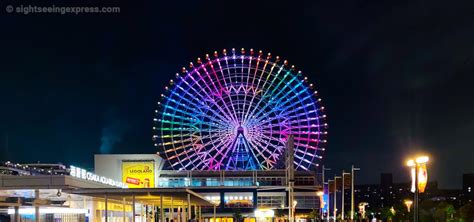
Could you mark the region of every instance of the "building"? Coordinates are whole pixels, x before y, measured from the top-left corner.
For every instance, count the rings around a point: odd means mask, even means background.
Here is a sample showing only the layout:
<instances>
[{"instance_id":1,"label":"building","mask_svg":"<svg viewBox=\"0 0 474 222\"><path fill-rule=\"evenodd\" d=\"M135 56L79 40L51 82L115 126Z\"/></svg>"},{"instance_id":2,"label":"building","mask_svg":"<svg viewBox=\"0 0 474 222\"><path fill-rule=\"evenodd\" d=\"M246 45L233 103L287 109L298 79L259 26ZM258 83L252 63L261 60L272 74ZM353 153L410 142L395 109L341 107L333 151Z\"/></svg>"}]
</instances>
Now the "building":
<instances>
[{"instance_id":1,"label":"building","mask_svg":"<svg viewBox=\"0 0 474 222\"><path fill-rule=\"evenodd\" d=\"M156 155L120 155L95 155L95 172L113 179L127 183L130 188L187 188L218 205L216 212L219 216L215 219L232 222L235 209L240 209L243 217L250 219L256 217L255 213L261 210L288 211L288 196L285 170L236 170L232 171L226 170L207 171L163 170L163 160ZM316 173L311 171L295 171L295 199L297 206L296 218L305 219L307 214L314 209L319 210L320 202L320 197L315 194L323 188L317 182ZM212 209L203 209L203 220L213 219Z\"/></svg>"},{"instance_id":2,"label":"building","mask_svg":"<svg viewBox=\"0 0 474 222\"><path fill-rule=\"evenodd\" d=\"M375 209L385 207L397 206L403 205L405 200L412 200L414 194L410 191L411 183L407 182L392 183L392 174L381 173L380 184L356 185L355 188L355 198L360 202L365 202L369 204L368 209L373 208ZM464 190L456 189L439 189L437 181L432 181L427 183L426 191L420 195L420 200L446 201L456 207L460 207L468 201L467 196L469 186L465 186ZM465 173L464 177L467 182L469 178ZM465 185L468 183L462 183Z\"/></svg>"},{"instance_id":3,"label":"building","mask_svg":"<svg viewBox=\"0 0 474 222\"><path fill-rule=\"evenodd\" d=\"M110 221L186 221L190 218L207 222L233 222L236 211L240 212L244 222L265 222L277 217L287 217L289 212L288 205L287 179L285 170L221 171L185 171L163 170L164 161L158 155L138 154L123 154L119 155L95 155L95 172L90 172L76 166L61 167L65 165L43 164L41 167L23 164L4 164L0 178L0 198L4 216L10 215L11 220L20 218L24 221L35 221L36 215L42 221L105 221L105 214ZM305 221L309 212L320 208L320 197L315 193L322 189L317 182L315 171L294 171L294 202L296 206L295 217L297 221Z\"/></svg>"},{"instance_id":4,"label":"building","mask_svg":"<svg viewBox=\"0 0 474 222\"><path fill-rule=\"evenodd\" d=\"M474 173L469 173L471 174L463 174L463 192L466 197L467 200L469 201L473 201L474 199Z\"/></svg>"}]
</instances>

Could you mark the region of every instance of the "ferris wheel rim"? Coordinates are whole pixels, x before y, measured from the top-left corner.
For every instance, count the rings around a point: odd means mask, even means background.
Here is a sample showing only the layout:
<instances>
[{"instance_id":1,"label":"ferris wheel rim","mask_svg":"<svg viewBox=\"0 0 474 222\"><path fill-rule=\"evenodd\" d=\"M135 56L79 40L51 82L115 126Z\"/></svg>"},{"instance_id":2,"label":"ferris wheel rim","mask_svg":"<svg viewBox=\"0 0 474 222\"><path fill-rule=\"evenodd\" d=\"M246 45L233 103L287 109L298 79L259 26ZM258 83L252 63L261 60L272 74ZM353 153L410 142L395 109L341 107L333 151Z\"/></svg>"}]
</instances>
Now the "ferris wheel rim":
<instances>
[{"instance_id":1,"label":"ferris wheel rim","mask_svg":"<svg viewBox=\"0 0 474 222\"><path fill-rule=\"evenodd\" d=\"M195 93L189 95L201 96L200 91L196 91L189 82L186 82L186 78L190 81L194 81L194 85L198 83L193 79L193 75L209 74L206 69L207 68L211 69L215 75L214 65L219 67L219 73L223 74L223 70L229 69L242 69L246 68L249 73L252 67L251 61L258 63L262 62L265 63L265 66L269 65L272 67L270 73L265 73L269 76L272 75L275 68L279 70L279 73L284 70L288 73L285 75L292 75L292 81L299 81L301 76L301 71L296 72L293 65L291 68L285 60L283 64L279 64L280 60L271 61L268 55L266 59L261 57L262 53L259 53L259 56L247 55L235 55L235 53L231 56L229 56L224 53L224 56L217 56L213 59L209 59L207 55L205 63L198 59L198 65L195 66L194 64L190 63L190 72L185 68L182 69L183 77L178 74L177 75L181 85L183 83L190 87L187 89ZM268 136L251 131L257 128L264 133L269 131L263 131L259 128L259 124L263 126L262 120L271 121L279 118L275 117L272 119L267 116L263 115L258 118L260 119L252 119L252 124L249 124L250 118L254 118L253 117L256 111L257 116L261 115L266 110L261 108L259 112L254 109L248 116L248 112L244 117L243 111L241 118L238 117L236 112L232 113L229 108L236 108L231 103L231 107L227 106L221 107L215 106L218 111L210 109L212 107L206 107L207 111L209 111L211 116L206 116L210 119L217 122L201 122L198 124L202 127L194 129L196 133L197 132L202 136L202 130L204 124L210 128L218 126L223 128L225 125L224 121L229 121L229 118L232 119L234 125L238 123L240 128L243 122L246 127L248 125L255 128L250 129L245 128L248 136L249 130L256 135L253 140L251 140L252 147L258 147L267 141L267 148L275 138L271 138L273 130L274 129L270 128L270 136ZM315 164L314 163L314 159L320 159L323 157L316 153L321 153L326 149L320 147L320 143L326 144L325 134L327 134L326 127L327 129L326 115L317 116L317 121L318 125L313 127L317 127L317 130L313 131L302 131L298 129L298 135L307 134L312 134L317 135L317 140L311 141L307 141L303 144L295 144L295 157L300 161L295 161L295 165L298 167L302 166L303 169L306 169ZM187 164L181 161L179 161L181 156L185 155L188 159L197 157L197 152L192 153L190 157L187 151L185 152L178 153L177 150L185 148L181 147L175 147L173 143L173 149L169 149L163 144L159 144L155 143L155 146L162 147L163 152L173 169L179 166L178 170L179 169L188 169L189 165L194 165L194 162L187 162ZM324 106L320 105L321 101L320 99L315 100L316 98L315 94L310 94L306 95L310 100L314 102L312 109L317 113L324 113ZM254 149L261 154L253 154L256 158L257 156L261 157L267 161L274 156L269 151L269 149L262 149L264 150ZM248 66L245 66L243 62L241 66L237 66L234 62L234 67L231 67L227 64L224 69L222 68L223 66L220 62L224 62L228 63L229 60L236 61L240 60L242 61L246 60L250 61ZM230 134L226 134L222 128L219 128L218 132L208 137L201 137L205 139L209 139L213 137L228 138ZM172 104L177 102L169 99L173 96L179 97L176 92L171 90L169 97L162 94L162 96L166 102L165 106L169 106L170 100ZM207 88L211 90L212 84L220 84L223 78L225 82L225 76L221 76L221 80L216 74L217 82L210 81L208 86L205 82ZM187 105L192 104L196 108L199 102L197 101L192 102L184 97L180 99L190 103ZM258 64L256 69L255 67L255 73L260 72L262 77L265 71L265 67L260 70ZM248 105L249 110L252 104L253 103L246 104L247 100L244 100L244 102L240 101L244 109ZM182 106L181 108L185 109L185 111L181 110L174 110L174 113L179 112L186 112L188 108L184 108L184 105L174 104L177 106ZM230 139L226 139L226 141L222 141L218 145L224 145L229 146ZM261 165L261 169L271 169L275 166L270 164L266 166ZM208 170L212 170L208 162L206 166L203 160L200 165L208 167ZM214 145L211 149L216 151L214 152L220 153L220 152L212 142L213 141L209 141ZM184 92L184 88L180 85L176 86L176 82L173 87L175 91L177 86L178 87L181 87L181 91ZM309 135L308 138L295 137L300 140L298 143L306 139L310 139ZM290 98L295 99L300 99L299 94L297 94ZM183 140L183 135L181 132L180 137L183 143L183 144L188 141ZM210 144L203 143L199 146L204 148ZM308 86L305 86L304 83L299 83L299 84L307 88L313 84L308 84ZM213 92L221 95L224 93L221 91L217 91ZM316 141L316 145L312 146L308 144ZM230 151L227 149L227 153L221 153L221 155L224 156ZM306 107L303 108L306 114L308 116ZM226 109L230 112L226 114L223 109ZM308 149L312 149L316 150L309 153ZM309 162L306 155L311 155ZM155 142L159 136L154 135ZM274 147L272 149L273 151L278 150L278 148ZM280 156L284 148L280 148ZM247 84L249 81L250 76L247 76ZM255 80L255 75L252 80L252 85ZM183 125L185 120L181 120L181 124ZM268 152L267 156L261 152ZM265 91L263 94L264 96L269 91ZM255 98L255 95L252 96L252 102ZM161 130L161 135L164 135L163 130ZM165 87L166 90L169 90L169 87ZM258 108L259 104L253 107ZM304 76L304 81L308 80ZM159 119L163 125L163 120ZM171 155L172 151L176 155ZM259 78L259 82L257 86L261 83ZM170 83L174 83L173 79ZM262 102L262 98L258 102ZM298 116L294 118L300 119ZM158 119L154 119L156 123ZM303 147L306 150L302 151ZM288 83L284 88L289 85ZM183 130L184 126L180 129ZM208 79L211 79L210 75ZM229 96L231 100L233 98ZM287 101L291 101L288 98ZM213 118L211 117L216 117L217 119ZM155 132L156 130L155 126L154 128ZM309 167L303 167L308 165ZM263 86L267 83L266 81ZM310 126L307 127L309 130ZM221 90L223 89L221 85ZM278 83L281 84L281 81ZM232 85L232 82L229 83ZM272 79L274 81L276 80ZM262 162L258 161L260 163Z\"/></svg>"}]
</instances>

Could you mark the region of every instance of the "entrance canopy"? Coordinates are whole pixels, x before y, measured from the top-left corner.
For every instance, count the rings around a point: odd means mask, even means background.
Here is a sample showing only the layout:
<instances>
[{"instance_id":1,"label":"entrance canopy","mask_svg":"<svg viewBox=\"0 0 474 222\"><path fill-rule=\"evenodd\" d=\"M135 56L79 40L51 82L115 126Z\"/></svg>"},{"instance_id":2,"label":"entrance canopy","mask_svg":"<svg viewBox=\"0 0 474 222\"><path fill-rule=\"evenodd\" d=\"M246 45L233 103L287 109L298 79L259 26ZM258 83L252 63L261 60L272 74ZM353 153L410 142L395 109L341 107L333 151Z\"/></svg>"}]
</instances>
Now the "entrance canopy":
<instances>
[{"instance_id":1,"label":"entrance canopy","mask_svg":"<svg viewBox=\"0 0 474 222\"><path fill-rule=\"evenodd\" d=\"M127 189L113 188L90 189L80 189L62 190L68 193L93 197L98 198L108 198L109 200L124 201L132 201L134 198L136 202L140 202L144 204L157 206L161 205L166 208L184 206L188 205L188 200L190 205L207 206L211 207L217 205L198 194L188 189L164 188Z\"/></svg>"}]
</instances>

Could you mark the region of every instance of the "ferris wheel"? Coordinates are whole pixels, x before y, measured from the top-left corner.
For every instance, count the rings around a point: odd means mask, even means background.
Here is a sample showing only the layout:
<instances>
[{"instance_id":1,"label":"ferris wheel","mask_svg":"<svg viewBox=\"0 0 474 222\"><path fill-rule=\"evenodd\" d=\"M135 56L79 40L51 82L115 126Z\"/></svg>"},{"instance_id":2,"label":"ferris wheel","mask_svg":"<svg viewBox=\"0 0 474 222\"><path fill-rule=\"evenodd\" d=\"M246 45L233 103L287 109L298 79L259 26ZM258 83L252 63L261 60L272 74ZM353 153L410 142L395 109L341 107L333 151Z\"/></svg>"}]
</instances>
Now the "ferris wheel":
<instances>
[{"instance_id":1,"label":"ferris wheel","mask_svg":"<svg viewBox=\"0 0 474 222\"><path fill-rule=\"evenodd\" d=\"M285 144L290 134L294 136L294 169L307 170L316 165L321 158L326 144L327 125L323 107L312 85L302 73L278 57L273 58L269 52L265 57L261 51L257 52L251 49L247 53L243 48L240 53L233 49L229 52L225 50L220 54L214 51L213 56L206 55L204 59L198 58L196 64L190 63L189 68L182 68L181 74L177 73L175 79L170 80L155 111L153 139L160 152L168 161L171 167L176 170L265 170L278 168L285 159Z\"/></svg>"}]
</instances>

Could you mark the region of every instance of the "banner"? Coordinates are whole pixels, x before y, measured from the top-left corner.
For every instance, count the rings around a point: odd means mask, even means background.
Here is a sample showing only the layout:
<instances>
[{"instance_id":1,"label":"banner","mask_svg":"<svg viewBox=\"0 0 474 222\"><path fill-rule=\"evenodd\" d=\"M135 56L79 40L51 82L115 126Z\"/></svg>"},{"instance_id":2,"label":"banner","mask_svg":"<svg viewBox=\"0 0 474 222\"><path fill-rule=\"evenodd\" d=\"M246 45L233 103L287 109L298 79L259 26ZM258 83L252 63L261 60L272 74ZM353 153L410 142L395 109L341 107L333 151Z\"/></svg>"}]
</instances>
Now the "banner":
<instances>
[{"instance_id":1,"label":"banner","mask_svg":"<svg viewBox=\"0 0 474 222\"><path fill-rule=\"evenodd\" d=\"M328 193L334 193L335 189L333 188L335 188L334 184L334 180L329 180L328 183Z\"/></svg>"},{"instance_id":2,"label":"banner","mask_svg":"<svg viewBox=\"0 0 474 222\"><path fill-rule=\"evenodd\" d=\"M417 184L419 192L422 193L424 192L428 181L427 169L426 164L420 164L418 167L418 184ZM412 166L411 171L412 183L411 190L414 194L415 190L415 183L416 177L415 179L416 172L416 168Z\"/></svg>"},{"instance_id":3,"label":"banner","mask_svg":"<svg viewBox=\"0 0 474 222\"><path fill-rule=\"evenodd\" d=\"M418 172L418 188L420 193L423 193L425 190L427 183L428 179L427 172L426 164L420 164Z\"/></svg>"},{"instance_id":4,"label":"banner","mask_svg":"<svg viewBox=\"0 0 474 222\"><path fill-rule=\"evenodd\" d=\"M122 164L122 174L123 182L128 185L129 188L150 188L154 187L155 176L154 171L154 161L141 161L137 162L129 161L123 161Z\"/></svg>"},{"instance_id":5,"label":"banner","mask_svg":"<svg viewBox=\"0 0 474 222\"><path fill-rule=\"evenodd\" d=\"M343 182L342 177L337 177L338 178L335 178L336 184L336 188L337 190L336 189L337 192L342 190L342 188Z\"/></svg>"},{"instance_id":6,"label":"banner","mask_svg":"<svg viewBox=\"0 0 474 222\"><path fill-rule=\"evenodd\" d=\"M344 176L344 189L351 189L352 177L352 175L351 174L347 174L345 175Z\"/></svg>"}]
</instances>

